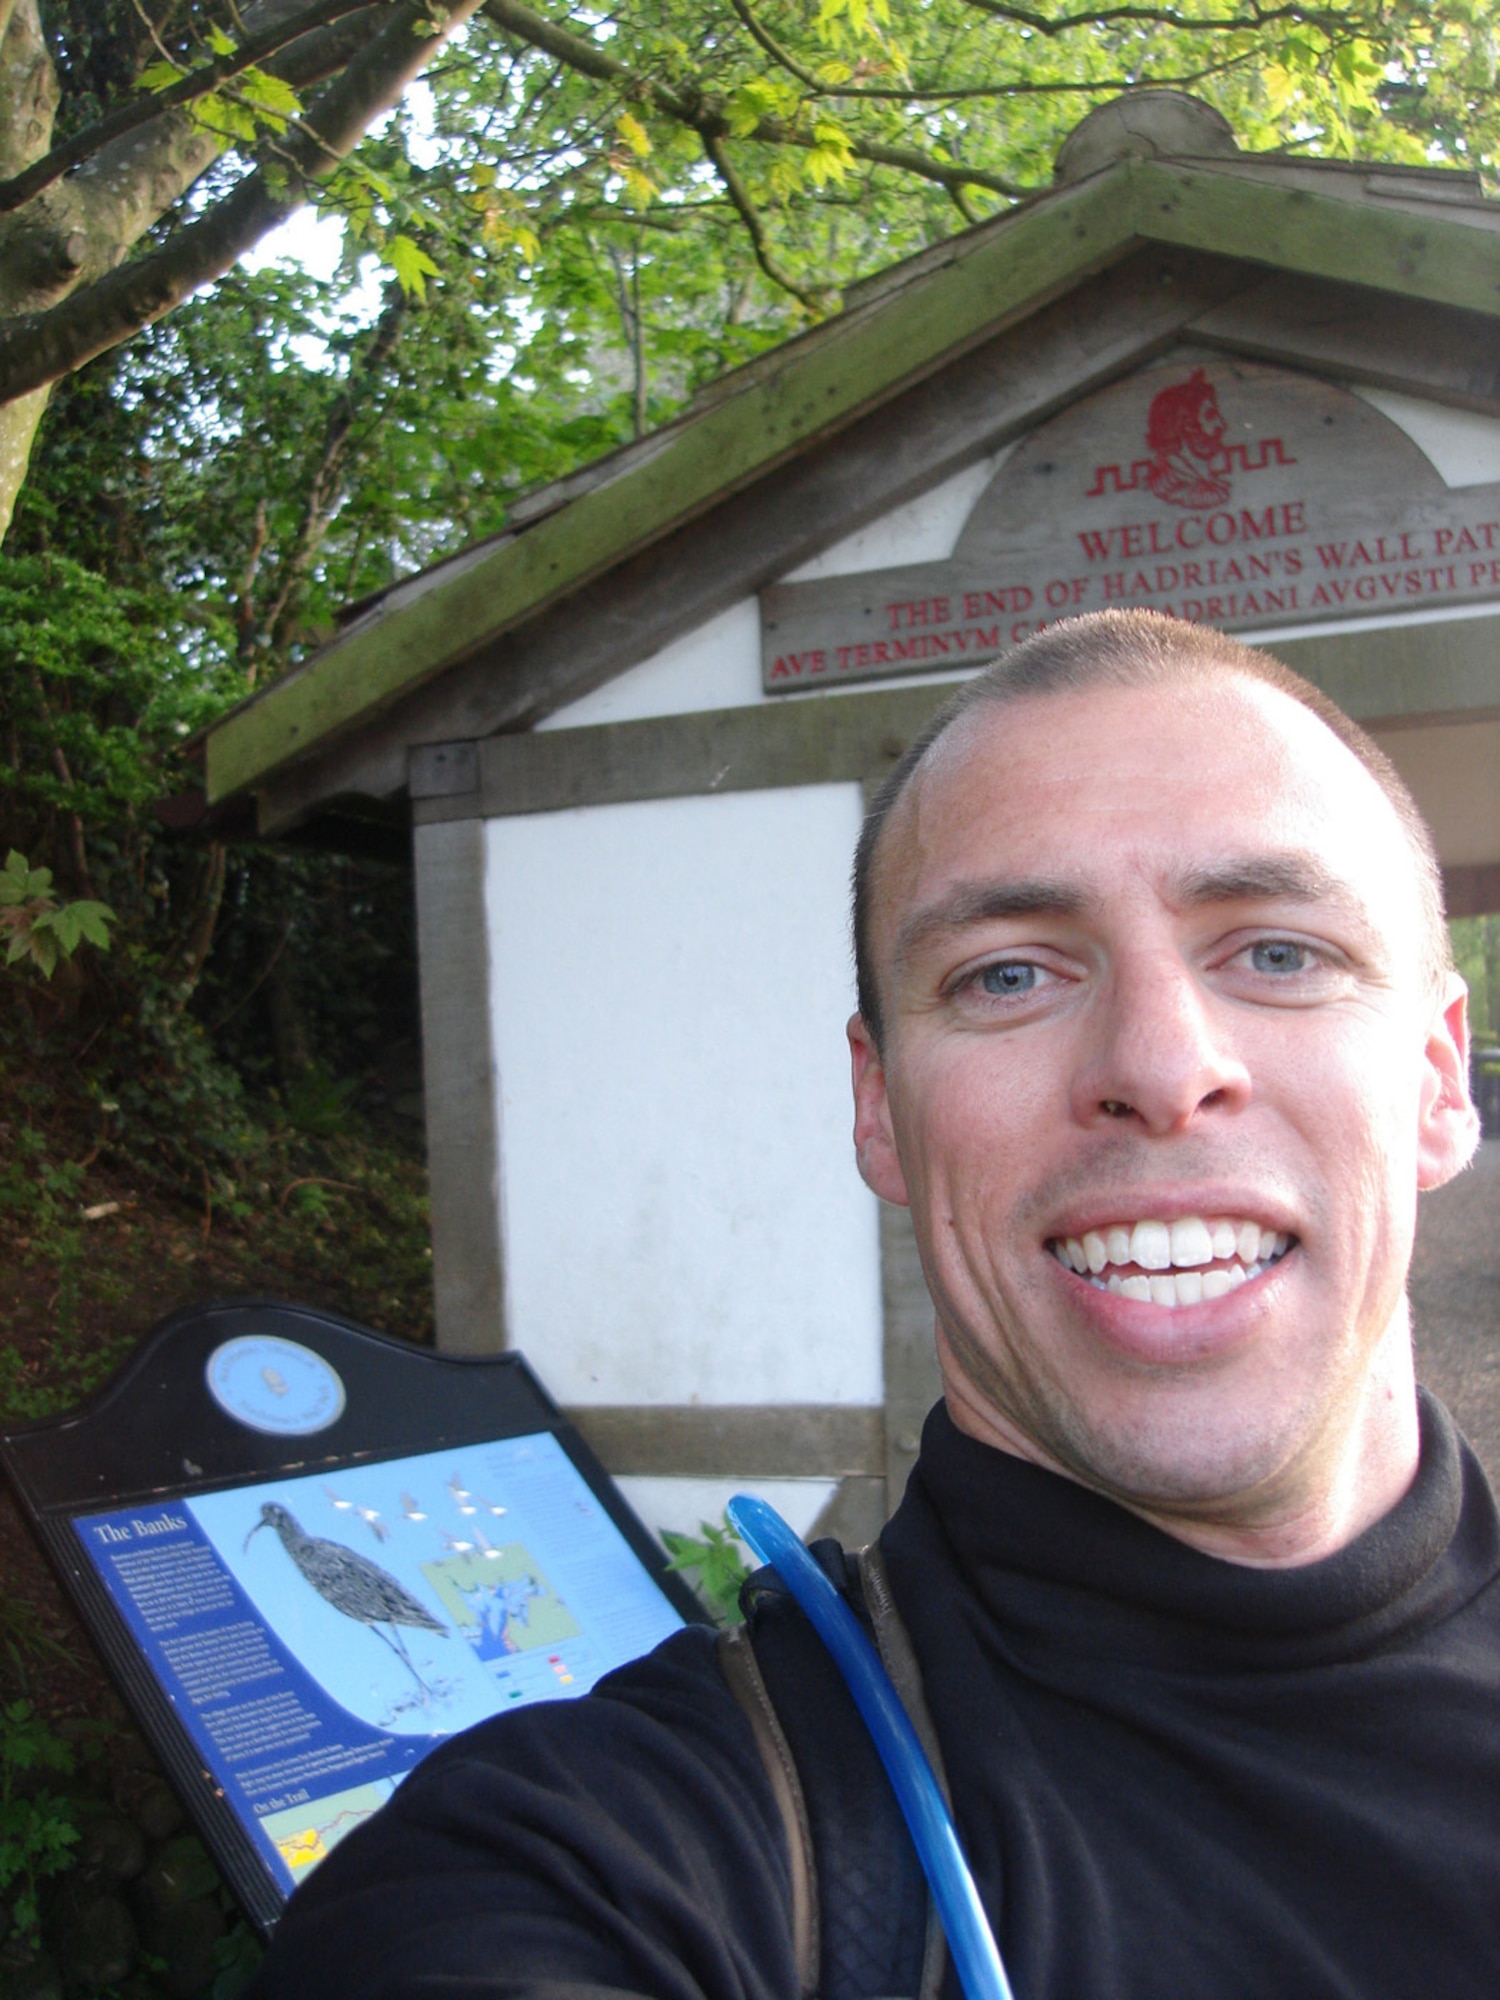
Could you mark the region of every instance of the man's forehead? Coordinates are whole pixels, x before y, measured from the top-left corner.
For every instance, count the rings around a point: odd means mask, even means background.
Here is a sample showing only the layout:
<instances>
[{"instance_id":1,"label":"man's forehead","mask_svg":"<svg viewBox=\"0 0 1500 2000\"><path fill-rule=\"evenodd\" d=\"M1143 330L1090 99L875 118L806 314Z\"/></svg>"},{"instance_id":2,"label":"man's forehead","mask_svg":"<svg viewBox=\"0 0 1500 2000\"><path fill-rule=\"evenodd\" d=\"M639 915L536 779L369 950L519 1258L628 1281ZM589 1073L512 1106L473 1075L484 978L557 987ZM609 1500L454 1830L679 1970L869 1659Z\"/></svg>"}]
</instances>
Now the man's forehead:
<instances>
[{"instance_id":1,"label":"man's forehead","mask_svg":"<svg viewBox=\"0 0 1500 2000\"><path fill-rule=\"evenodd\" d=\"M921 906L965 878L981 896L986 882L1019 882L1021 900L1082 909L1127 848L1155 850L1163 882L1190 902L1232 898L1283 895L1360 900L1356 883L1372 884L1380 856L1387 906L1407 900L1389 877L1393 865L1415 895L1416 873L1407 839L1389 799L1351 751L1310 711L1274 687L1239 677L1136 687L1115 684L978 705L935 744L892 812L876 860L872 917L885 956Z\"/></svg>"}]
</instances>

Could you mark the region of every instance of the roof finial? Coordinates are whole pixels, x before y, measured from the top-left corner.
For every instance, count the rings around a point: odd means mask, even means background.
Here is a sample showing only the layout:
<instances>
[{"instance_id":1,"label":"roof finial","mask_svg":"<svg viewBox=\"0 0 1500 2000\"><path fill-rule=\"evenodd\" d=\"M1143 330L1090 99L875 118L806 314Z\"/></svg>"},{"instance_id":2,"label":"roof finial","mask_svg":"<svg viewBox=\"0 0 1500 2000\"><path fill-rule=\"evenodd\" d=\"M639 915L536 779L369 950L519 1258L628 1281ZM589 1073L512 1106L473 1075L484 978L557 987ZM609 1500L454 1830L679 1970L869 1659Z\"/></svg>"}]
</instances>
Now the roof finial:
<instances>
[{"instance_id":1,"label":"roof finial","mask_svg":"<svg viewBox=\"0 0 1500 2000\"><path fill-rule=\"evenodd\" d=\"M1129 156L1193 158L1233 155L1240 151L1231 127L1221 113L1201 99L1170 87L1130 90L1089 112L1063 142L1056 156L1054 177L1057 182L1075 182Z\"/></svg>"}]
</instances>

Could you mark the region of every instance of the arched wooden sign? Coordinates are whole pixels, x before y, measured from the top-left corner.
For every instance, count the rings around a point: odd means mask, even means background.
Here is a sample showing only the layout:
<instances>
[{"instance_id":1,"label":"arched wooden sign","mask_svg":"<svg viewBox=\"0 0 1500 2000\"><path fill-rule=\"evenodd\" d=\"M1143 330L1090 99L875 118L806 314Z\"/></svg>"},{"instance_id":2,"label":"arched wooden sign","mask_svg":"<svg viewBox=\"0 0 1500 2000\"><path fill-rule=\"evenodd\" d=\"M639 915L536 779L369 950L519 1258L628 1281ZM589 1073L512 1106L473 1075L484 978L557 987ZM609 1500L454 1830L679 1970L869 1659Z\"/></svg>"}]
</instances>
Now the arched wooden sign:
<instances>
[{"instance_id":1,"label":"arched wooden sign","mask_svg":"<svg viewBox=\"0 0 1500 2000\"><path fill-rule=\"evenodd\" d=\"M1237 632L1500 599L1500 483L1451 487L1407 434L1361 397L1324 380L1260 364L1181 352L1073 405L1034 431L1007 459L977 503L949 560L771 587L762 594L764 677L769 692L955 668L992 659L1045 625L1072 614L1109 608L1147 608Z\"/></svg>"}]
</instances>

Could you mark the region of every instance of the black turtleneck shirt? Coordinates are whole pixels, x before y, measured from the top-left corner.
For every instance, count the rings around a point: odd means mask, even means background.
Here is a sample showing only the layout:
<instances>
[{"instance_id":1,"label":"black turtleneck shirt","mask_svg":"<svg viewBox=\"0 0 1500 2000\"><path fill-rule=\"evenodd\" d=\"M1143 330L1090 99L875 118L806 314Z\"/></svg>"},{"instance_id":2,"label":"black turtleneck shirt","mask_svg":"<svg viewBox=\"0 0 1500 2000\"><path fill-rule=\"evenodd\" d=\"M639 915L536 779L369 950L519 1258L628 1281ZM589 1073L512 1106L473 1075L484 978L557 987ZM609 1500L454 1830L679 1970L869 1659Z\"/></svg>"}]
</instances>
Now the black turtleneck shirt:
<instances>
[{"instance_id":1,"label":"black turtleneck shirt","mask_svg":"<svg viewBox=\"0 0 1500 2000\"><path fill-rule=\"evenodd\" d=\"M967 1439L936 1409L904 1502L882 1537L890 1578L919 1659L953 1790L956 1819L1020 2000L1495 2000L1500 1991L1500 1519L1483 1473L1440 1407L1423 1398L1421 1470L1398 1507L1337 1556L1298 1569L1254 1570L1206 1557L1075 1484ZM788 1866L777 1812L746 1722L720 1680L709 1634L690 1630L601 1684L591 1697L481 1724L423 1763L384 1811L338 1848L293 1900L254 1992L260 2000L433 2000L439 1995L489 2000L794 2000Z\"/></svg>"}]
</instances>

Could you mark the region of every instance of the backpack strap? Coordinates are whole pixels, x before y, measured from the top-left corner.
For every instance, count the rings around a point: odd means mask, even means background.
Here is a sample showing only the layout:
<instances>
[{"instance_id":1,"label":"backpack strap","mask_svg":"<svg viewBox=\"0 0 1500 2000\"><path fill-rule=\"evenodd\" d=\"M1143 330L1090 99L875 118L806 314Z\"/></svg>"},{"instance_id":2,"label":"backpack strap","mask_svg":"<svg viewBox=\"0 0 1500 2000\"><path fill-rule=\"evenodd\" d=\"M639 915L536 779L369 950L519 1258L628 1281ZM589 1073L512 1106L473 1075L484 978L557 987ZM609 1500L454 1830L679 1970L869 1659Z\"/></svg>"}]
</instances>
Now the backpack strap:
<instances>
[{"instance_id":1,"label":"backpack strap","mask_svg":"<svg viewBox=\"0 0 1500 2000\"><path fill-rule=\"evenodd\" d=\"M721 1638L719 1656L726 1681L749 1721L783 1820L792 1878L793 1937L802 2000L890 2000L935 2000L945 1963L941 1935L918 1858L880 1757L833 1658L772 1569L755 1573L741 1594L747 1622L736 1638ZM820 1542L811 1550L859 1616L866 1612L858 1572L835 1542ZM904 1678L920 1693L920 1677L886 1587L888 1645L905 1654ZM803 1907L811 1921L798 1923Z\"/></svg>"},{"instance_id":2,"label":"backpack strap","mask_svg":"<svg viewBox=\"0 0 1500 2000\"><path fill-rule=\"evenodd\" d=\"M748 1719L782 1822L790 1864L792 1939L800 2000L813 2000L817 1990L820 1955L818 1883L807 1811L797 1768L764 1682L747 1628L742 1625L720 1631L717 1641L718 1665L731 1692Z\"/></svg>"},{"instance_id":3,"label":"backpack strap","mask_svg":"<svg viewBox=\"0 0 1500 2000\"><path fill-rule=\"evenodd\" d=\"M859 1581L881 1659L926 1756L951 1816L952 1798L938 1736L925 1697L919 1664L892 1592L882 1550L877 1541L860 1550L856 1557ZM937 2000L947 1963L946 1939L934 1900L929 1893L925 1944L918 2000Z\"/></svg>"}]
</instances>

